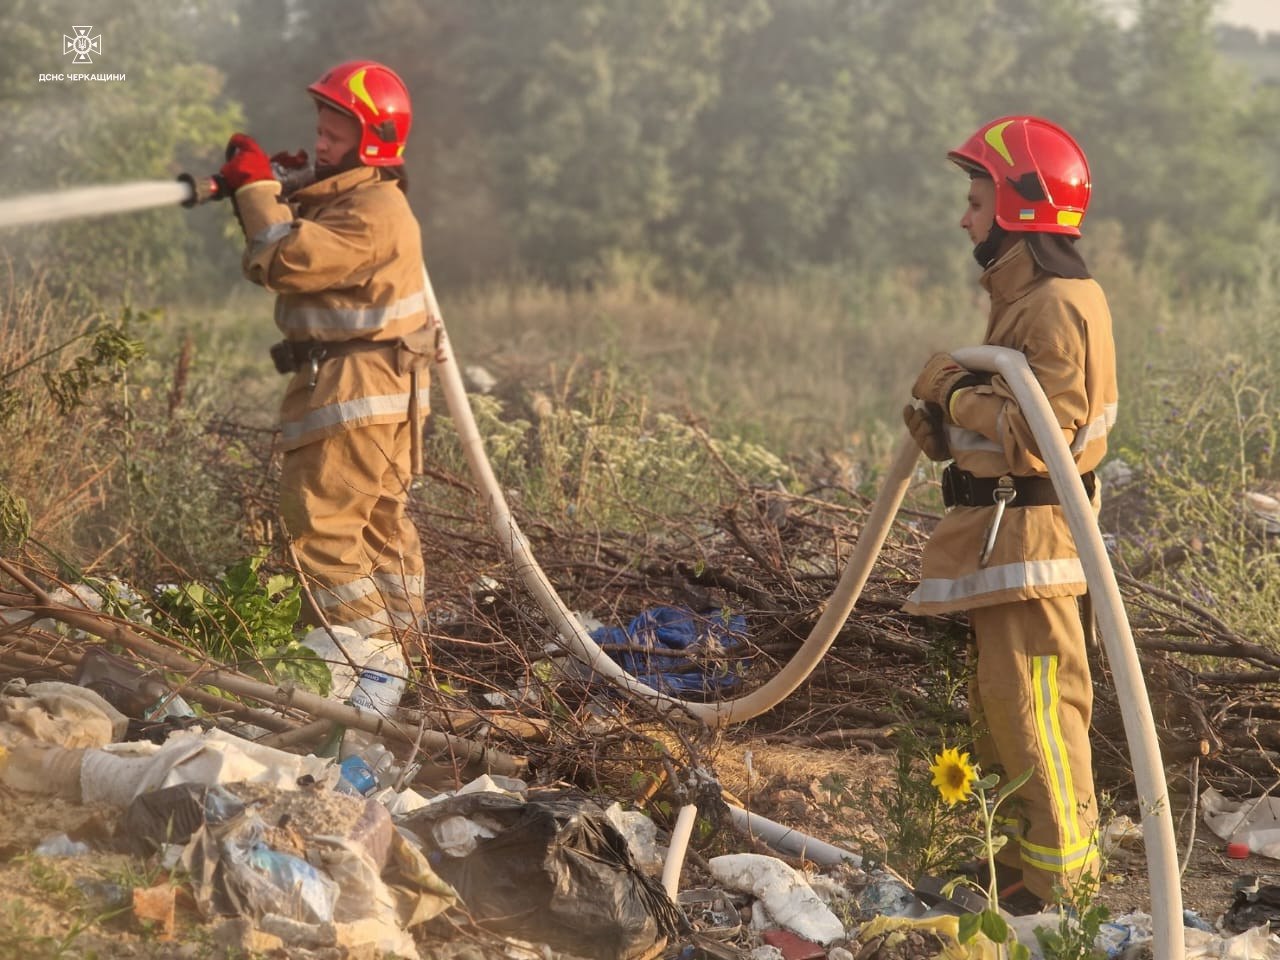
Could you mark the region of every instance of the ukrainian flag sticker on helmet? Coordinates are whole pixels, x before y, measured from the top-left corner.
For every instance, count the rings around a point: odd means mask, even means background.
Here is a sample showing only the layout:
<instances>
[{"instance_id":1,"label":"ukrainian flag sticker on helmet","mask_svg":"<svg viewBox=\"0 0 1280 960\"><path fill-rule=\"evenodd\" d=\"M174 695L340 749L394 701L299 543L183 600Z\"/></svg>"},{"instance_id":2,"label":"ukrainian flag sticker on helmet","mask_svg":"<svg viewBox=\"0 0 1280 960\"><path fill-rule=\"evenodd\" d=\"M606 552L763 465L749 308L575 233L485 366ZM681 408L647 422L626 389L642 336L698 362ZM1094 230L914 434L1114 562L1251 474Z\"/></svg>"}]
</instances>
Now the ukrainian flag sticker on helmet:
<instances>
[{"instance_id":1,"label":"ukrainian flag sticker on helmet","mask_svg":"<svg viewBox=\"0 0 1280 960\"><path fill-rule=\"evenodd\" d=\"M1024 208L1019 210L1019 219L1023 221L1033 220L1035 217L1035 211L1032 209L1026 209Z\"/></svg>"}]
</instances>

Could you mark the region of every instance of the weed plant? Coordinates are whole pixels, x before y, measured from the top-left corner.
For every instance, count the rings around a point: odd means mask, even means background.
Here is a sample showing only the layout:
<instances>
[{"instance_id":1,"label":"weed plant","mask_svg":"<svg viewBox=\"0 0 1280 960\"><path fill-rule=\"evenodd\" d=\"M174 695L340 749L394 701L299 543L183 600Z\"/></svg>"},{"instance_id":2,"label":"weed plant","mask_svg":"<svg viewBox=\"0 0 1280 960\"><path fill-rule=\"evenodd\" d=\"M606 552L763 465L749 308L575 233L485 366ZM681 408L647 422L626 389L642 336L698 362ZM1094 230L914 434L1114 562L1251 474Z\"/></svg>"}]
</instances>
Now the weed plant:
<instances>
[{"instance_id":1,"label":"weed plant","mask_svg":"<svg viewBox=\"0 0 1280 960\"><path fill-rule=\"evenodd\" d=\"M593 528L624 530L659 519L675 520L738 493L737 482L765 486L796 481L791 467L764 447L737 436L716 439L697 426L665 412L654 412L644 391L611 366L586 373L572 369L557 381L555 396L539 395L530 401L528 418L508 415L501 399L483 395L472 397L472 407L489 456L502 485L518 499L521 510L548 521ZM436 428L428 453L431 460L457 472L466 470L454 431Z\"/></svg>"}]
</instances>

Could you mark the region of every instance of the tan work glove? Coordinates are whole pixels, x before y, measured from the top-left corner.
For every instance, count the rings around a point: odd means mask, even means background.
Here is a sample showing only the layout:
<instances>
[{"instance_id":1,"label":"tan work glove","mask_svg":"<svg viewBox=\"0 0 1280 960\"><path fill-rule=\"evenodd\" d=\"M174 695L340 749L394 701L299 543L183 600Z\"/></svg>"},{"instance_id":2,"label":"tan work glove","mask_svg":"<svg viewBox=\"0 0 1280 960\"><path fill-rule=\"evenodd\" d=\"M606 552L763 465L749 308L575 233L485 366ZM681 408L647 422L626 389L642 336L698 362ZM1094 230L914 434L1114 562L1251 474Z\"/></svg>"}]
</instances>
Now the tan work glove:
<instances>
[{"instance_id":1,"label":"tan work glove","mask_svg":"<svg viewBox=\"0 0 1280 960\"><path fill-rule=\"evenodd\" d=\"M903 418L915 442L929 459L935 461L944 461L952 459L950 453L945 433L942 409L936 403L926 402L921 404L908 403L903 409Z\"/></svg>"},{"instance_id":2,"label":"tan work glove","mask_svg":"<svg viewBox=\"0 0 1280 960\"><path fill-rule=\"evenodd\" d=\"M927 362L913 385L912 394L916 398L937 404L943 411L947 410L951 395L956 389L977 384L981 382L979 377L957 363L948 353L936 353Z\"/></svg>"}]
</instances>

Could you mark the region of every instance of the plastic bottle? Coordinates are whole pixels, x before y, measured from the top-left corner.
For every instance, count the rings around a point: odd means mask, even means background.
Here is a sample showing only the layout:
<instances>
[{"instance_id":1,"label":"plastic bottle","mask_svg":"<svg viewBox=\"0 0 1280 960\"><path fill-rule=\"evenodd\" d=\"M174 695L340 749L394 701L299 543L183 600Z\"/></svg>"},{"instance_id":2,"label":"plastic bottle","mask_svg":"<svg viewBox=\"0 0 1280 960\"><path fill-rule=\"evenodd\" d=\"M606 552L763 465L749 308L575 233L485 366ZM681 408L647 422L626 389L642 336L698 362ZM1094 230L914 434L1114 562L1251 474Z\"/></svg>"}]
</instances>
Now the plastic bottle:
<instances>
[{"instance_id":1,"label":"plastic bottle","mask_svg":"<svg viewBox=\"0 0 1280 960\"><path fill-rule=\"evenodd\" d=\"M377 714L384 717L394 717L405 687L404 664L382 654L374 654L361 669L355 688L351 695L350 702L359 709Z\"/></svg>"},{"instance_id":2,"label":"plastic bottle","mask_svg":"<svg viewBox=\"0 0 1280 960\"><path fill-rule=\"evenodd\" d=\"M355 796L366 797L373 793L378 787L378 779L363 757L357 754L347 758L340 763L341 776L335 788L337 792Z\"/></svg>"},{"instance_id":3,"label":"plastic bottle","mask_svg":"<svg viewBox=\"0 0 1280 960\"><path fill-rule=\"evenodd\" d=\"M394 781L398 773L396 757L384 744L378 741L374 741L360 754L372 771L379 786L384 786Z\"/></svg>"}]
</instances>

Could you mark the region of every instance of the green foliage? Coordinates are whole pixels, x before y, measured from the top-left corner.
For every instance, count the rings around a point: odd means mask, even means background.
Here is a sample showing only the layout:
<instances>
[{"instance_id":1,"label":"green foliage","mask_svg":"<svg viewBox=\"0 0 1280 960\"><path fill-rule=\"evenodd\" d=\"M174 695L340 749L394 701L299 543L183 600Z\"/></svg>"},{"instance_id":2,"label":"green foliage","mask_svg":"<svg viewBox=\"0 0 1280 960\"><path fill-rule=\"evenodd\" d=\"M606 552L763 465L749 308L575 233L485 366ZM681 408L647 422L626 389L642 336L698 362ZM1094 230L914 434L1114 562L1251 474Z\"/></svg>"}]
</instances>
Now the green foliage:
<instances>
[{"instance_id":1,"label":"green foliage","mask_svg":"<svg viewBox=\"0 0 1280 960\"><path fill-rule=\"evenodd\" d=\"M1095 946L1101 929L1110 918L1109 909L1097 901L1100 885L1101 869L1098 874L1086 874L1077 881L1070 895L1062 901L1063 909L1056 929L1036 928L1035 935L1046 960L1100 960L1106 953Z\"/></svg>"},{"instance_id":2,"label":"green foliage","mask_svg":"<svg viewBox=\"0 0 1280 960\"><path fill-rule=\"evenodd\" d=\"M1265 350L1248 359L1239 354L1203 355L1174 370L1154 370L1152 379L1158 401L1136 411L1147 434L1142 448L1125 451L1138 466L1141 478L1141 508L1129 516L1118 542L1121 554L1131 566L1163 556L1171 558L1167 567L1159 566L1146 577L1222 616L1243 635L1275 646L1280 640L1273 612L1280 599L1280 551L1250 499L1256 494L1276 490L1279 409L1276 402L1278 373Z\"/></svg>"},{"instance_id":3,"label":"green foliage","mask_svg":"<svg viewBox=\"0 0 1280 960\"><path fill-rule=\"evenodd\" d=\"M1010 960L1026 960L1031 955L1026 945L1017 942L1003 917L999 911L996 878L995 854L1006 838L997 834L994 829L999 807L1031 778L1033 771L1029 769L1004 784L989 802L987 792L998 784L998 775L992 774L982 777L973 785L983 826L982 846L990 868L987 908L977 913L962 915L959 920L958 937L961 944L967 943L980 934L996 944L1005 944Z\"/></svg>"},{"instance_id":4,"label":"green foliage","mask_svg":"<svg viewBox=\"0 0 1280 960\"><path fill-rule=\"evenodd\" d=\"M735 436L719 439L667 413L650 414L645 394L625 383L615 368L597 371L580 391L567 382L557 403L544 396L537 398L534 419L504 418L503 404L494 397L472 396L473 410L494 468L505 487L517 491L523 508L539 515L565 518L572 523L630 530L651 511L673 519L707 503L721 501L737 493L735 478L762 485L793 479L791 469L768 449ZM460 465L461 454L453 431L437 430L428 457Z\"/></svg>"},{"instance_id":5,"label":"green foliage","mask_svg":"<svg viewBox=\"0 0 1280 960\"><path fill-rule=\"evenodd\" d=\"M927 746L909 729L899 730L894 758L894 776L892 786L868 790L867 801L883 809L885 850L876 854L906 878L924 876L971 856L977 850L971 832L972 817L962 809L945 804L925 774L929 760Z\"/></svg>"},{"instance_id":6,"label":"green foliage","mask_svg":"<svg viewBox=\"0 0 1280 960\"><path fill-rule=\"evenodd\" d=\"M1210 0L1143 0L1125 26L1108 0L736 0L595 0L553 5L483 0L374 0L360 5L324 0L305 5L241 0L207 18L205 54L228 76L228 93L243 104L253 130L277 148L310 144L310 106L302 89L326 68L362 49L388 62L405 77L420 112L406 155L414 206L427 216L427 254L437 278L456 283L516 276L578 289L619 282L692 290L723 289L763 277L793 279L813 270L914 270L950 278L967 253L956 227L966 188L944 154L987 120L1011 111L1043 114L1073 130L1090 156L1096 191L1086 235L1108 220L1122 223L1126 252L1165 259L1181 282L1240 276L1240 260L1280 193L1273 163L1280 93L1260 87L1217 51ZM1253 58L1280 55L1256 43Z\"/></svg>"},{"instance_id":7,"label":"green foliage","mask_svg":"<svg viewBox=\"0 0 1280 960\"><path fill-rule=\"evenodd\" d=\"M131 337L135 325L153 320L157 312L140 312L126 306L122 311L119 322L114 324L102 322L91 328L86 334L92 339L87 353L75 357L70 366L42 374L45 385L60 414L65 416L85 403L85 396L92 387L116 381L123 376L129 365L147 354L143 342Z\"/></svg>"},{"instance_id":8,"label":"green foliage","mask_svg":"<svg viewBox=\"0 0 1280 960\"><path fill-rule=\"evenodd\" d=\"M6 486L0 483L0 549L7 551L15 551L20 548L30 535L31 529L31 520L26 501L12 493Z\"/></svg>"},{"instance_id":9,"label":"green foliage","mask_svg":"<svg viewBox=\"0 0 1280 960\"><path fill-rule=\"evenodd\" d=\"M263 553L235 562L213 586L192 582L166 589L157 599L157 606L193 645L219 662L238 664L244 662L258 664L275 683L290 679L315 692L327 695L330 683L329 670L322 660L296 640L292 632L301 611L301 588L295 577L286 574L262 575Z\"/></svg>"}]
</instances>

